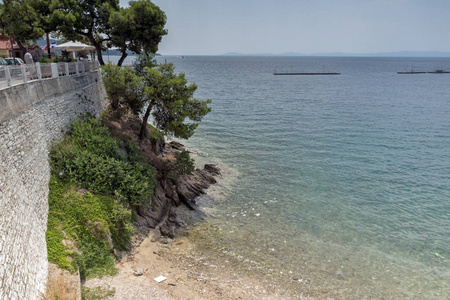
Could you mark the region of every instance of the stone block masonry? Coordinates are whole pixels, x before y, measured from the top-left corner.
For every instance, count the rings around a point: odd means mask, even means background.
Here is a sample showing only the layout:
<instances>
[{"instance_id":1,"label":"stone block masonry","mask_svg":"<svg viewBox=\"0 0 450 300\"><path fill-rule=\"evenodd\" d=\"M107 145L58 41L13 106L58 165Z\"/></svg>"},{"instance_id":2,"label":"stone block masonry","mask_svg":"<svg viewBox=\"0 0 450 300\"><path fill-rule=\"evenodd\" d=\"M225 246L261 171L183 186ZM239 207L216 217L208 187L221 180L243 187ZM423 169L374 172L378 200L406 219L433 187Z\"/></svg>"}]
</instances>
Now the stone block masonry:
<instances>
[{"instance_id":1,"label":"stone block masonry","mask_svg":"<svg viewBox=\"0 0 450 300\"><path fill-rule=\"evenodd\" d=\"M40 299L45 291L47 279L47 253L45 237L48 209L48 183L50 176L48 157L50 146L56 140L61 139L69 123L79 115L88 112L97 115L108 105L105 91L98 70L80 75L36 81L0 90L0 299Z\"/></svg>"}]
</instances>

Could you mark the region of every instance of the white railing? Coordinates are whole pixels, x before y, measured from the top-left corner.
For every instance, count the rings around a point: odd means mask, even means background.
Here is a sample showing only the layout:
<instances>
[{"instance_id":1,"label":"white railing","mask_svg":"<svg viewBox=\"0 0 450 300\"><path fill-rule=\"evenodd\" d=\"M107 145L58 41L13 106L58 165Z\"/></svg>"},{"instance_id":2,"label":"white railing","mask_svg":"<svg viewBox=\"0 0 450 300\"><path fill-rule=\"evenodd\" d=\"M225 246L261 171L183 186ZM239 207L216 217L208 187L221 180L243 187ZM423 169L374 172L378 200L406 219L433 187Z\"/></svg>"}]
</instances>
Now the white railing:
<instances>
[{"instance_id":1,"label":"white railing","mask_svg":"<svg viewBox=\"0 0 450 300\"><path fill-rule=\"evenodd\" d=\"M18 65L0 66L0 89L23 83L27 83L28 81L39 80L50 78L55 78L65 76L75 76L86 72L97 71L99 67L98 61L79 61L81 62L62 63L40 64L41 63L22 65Z\"/></svg>"}]
</instances>

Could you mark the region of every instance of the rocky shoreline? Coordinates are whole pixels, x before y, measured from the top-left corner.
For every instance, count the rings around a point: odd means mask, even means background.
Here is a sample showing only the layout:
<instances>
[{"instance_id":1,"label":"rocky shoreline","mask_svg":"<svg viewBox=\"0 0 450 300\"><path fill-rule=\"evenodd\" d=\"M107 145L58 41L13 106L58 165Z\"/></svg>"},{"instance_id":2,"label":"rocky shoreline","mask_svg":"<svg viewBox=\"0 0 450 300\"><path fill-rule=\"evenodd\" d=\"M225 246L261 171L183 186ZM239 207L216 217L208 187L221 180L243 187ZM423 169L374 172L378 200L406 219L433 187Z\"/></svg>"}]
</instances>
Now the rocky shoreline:
<instances>
[{"instance_id":1,"label":"rocky shoreline","mask_svg":"<svg viewBox=\"0 0 450 300\"><path fill-rule=\"evenodd\" d=\"M164 179L159 181L153 201L150 205L142 206L137 209L137 220L135 224L141 238L145 238L152 229L159 228L161 235L171 238L175 238L177 229L186 227L186 223L177 216L176 210L180 205L184 205L191 210L198 210L195 198L205 193L206 189L217 182L215 177L220 176L221 172L217 165L211 164L205 164L203 169L196 169L190 174L183 175L170 182ZM183 145L177 142L172 141L164 146L162 157L172 157L186 148Z\"/></svg>"},{"instance_id":2,"label":"rocky shoreline","mask_svg":"<svg viewBox=\"0 0 450 300\"><path fill-rule=\"evenodd\" d=\"M206 189L217 182L215 178L221 175L221 171L217 165L211 164L205 164L203 169L195 169L191 174L187 174L172 178L162 175L166 172L167 164L173 164L175 159L175 155L186 149L181 143L173 141L167 142L163 139L152 137L149 129L145 139L138 141L138 137L140 128L140 120L131 116L122 116L119 120L109 119L105 118L105 122L108 127L111 134L117 138L126 140L137 141L139 149L150 161L157 171L157 184L154 196L145 204L136 208L136 220L134 224L138 234L134 238L127 250L129 251L140 244L149 234L151 230L158 229L163 237L175 238L178 229L186 228L186 223L178 217L176 211L179 206L184 205L191 210L198 210L195 198L205 193ZM115 251L116 258L120 259L122 254Z\"/></svg>"}]
</instances>

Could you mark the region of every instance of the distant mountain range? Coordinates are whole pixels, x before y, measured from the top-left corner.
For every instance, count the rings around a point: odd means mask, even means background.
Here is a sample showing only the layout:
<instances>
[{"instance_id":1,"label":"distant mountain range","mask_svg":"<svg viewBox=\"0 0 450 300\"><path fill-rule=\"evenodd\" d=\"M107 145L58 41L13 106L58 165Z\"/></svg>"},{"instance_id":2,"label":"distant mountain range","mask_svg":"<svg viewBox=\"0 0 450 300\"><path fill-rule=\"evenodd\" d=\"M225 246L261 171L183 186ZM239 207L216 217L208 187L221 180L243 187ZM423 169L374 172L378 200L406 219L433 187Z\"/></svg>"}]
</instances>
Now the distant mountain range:
<instances>
[{"instance_id":1,"label":"distant mountain range","mask_svg":"<svg viewBox=\"0 0 450 300\"><path fill-rule=\"evenodd\" d=\"M402 51L400 52L390 52L368 53L345 53L341 52L319 53L312 53L308 54L292 52L288 52L279 54L267 53L243 53L231 52L223 54L226 56L311 56L334 57L450 57L450 52L430 51Z\"/></svg>"}]
</instances>

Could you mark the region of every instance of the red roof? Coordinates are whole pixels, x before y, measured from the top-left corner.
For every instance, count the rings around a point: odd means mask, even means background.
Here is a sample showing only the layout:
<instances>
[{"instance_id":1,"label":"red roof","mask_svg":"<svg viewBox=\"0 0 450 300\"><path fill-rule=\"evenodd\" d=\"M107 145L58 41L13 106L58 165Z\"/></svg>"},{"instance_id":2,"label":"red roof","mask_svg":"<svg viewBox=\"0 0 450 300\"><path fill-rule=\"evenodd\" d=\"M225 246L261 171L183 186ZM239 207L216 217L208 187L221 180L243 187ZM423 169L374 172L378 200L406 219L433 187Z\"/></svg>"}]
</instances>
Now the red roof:
<instances>
[{"instance_id":1,"label":"red roof","mask_svg":"<svg viewBox=\"0 0 450 300\"><path fill-rule=\"evenodd\" d=\"M10 41L5 37L1 37L0 40L0 50L11 50ZM19 49L18 45L13 41L13 45L14 49Z\"/></svg>"}]
</instances>

